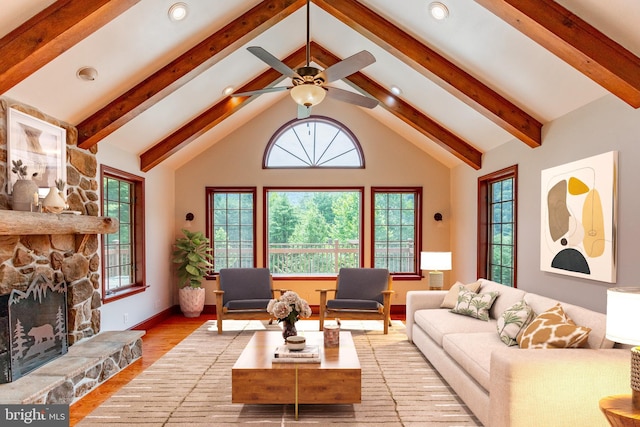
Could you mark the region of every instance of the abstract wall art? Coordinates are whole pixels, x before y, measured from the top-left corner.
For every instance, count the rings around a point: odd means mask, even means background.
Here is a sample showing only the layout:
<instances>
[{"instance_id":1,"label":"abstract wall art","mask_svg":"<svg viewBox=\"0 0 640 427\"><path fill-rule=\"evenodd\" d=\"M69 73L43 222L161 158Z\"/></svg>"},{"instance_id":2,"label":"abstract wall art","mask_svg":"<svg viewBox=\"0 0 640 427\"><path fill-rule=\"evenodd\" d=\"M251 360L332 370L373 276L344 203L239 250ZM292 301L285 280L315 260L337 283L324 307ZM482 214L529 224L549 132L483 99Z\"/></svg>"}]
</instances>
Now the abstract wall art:
<instances>
[{"instance_id":1,"label":"abstract wall art","mask_svg":"<svg viewBox=\"0 0 640 427\"><path fill-rule=\"evenodd\" d=\"M540 268L545 271L611 283L616 283L616 235L617 179L618 151L613 151L563 165L543 170L541 174L541 223Z\"/></svg>"}]
</instances>

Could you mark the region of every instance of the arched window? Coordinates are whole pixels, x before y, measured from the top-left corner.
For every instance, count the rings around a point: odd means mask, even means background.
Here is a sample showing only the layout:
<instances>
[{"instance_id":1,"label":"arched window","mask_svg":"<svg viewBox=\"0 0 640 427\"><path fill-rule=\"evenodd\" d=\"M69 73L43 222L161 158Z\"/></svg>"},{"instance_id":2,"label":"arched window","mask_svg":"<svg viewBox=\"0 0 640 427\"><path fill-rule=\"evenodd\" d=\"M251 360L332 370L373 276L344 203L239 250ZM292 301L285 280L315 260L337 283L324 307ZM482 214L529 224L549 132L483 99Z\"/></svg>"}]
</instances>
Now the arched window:
<instances>
[{"instance_id":1,"label":"arched window","mask_svg":"<svg viewBox=\"0 0 640 427\"><path fill-rule=\"evenodd\" d=\"M356 138L347 128L340 123L330 118L319 116L312 116L305 119L295 119L282 126L272 137L265 151L263 163L263 168L364 168L364 159L361 147Z\"/></svg>"}]
</instances>

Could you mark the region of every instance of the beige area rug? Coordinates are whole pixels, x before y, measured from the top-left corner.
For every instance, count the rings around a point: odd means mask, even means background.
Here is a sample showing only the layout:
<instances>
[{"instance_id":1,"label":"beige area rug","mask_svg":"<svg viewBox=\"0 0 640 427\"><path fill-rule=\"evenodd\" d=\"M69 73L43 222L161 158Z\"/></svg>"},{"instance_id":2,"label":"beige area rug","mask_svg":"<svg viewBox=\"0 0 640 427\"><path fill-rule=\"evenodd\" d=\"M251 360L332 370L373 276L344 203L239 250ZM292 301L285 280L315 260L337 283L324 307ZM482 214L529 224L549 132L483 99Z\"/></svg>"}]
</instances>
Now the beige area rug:
<instances>
[{"instance_id":1,"label":"beige area rug","mask_svg":"<svg viewBox=\"0 0 640 427\"><path fill-rule=\"evenodd\" d=\"M378 321L342 321L342 330L351 330L362 368L362 403L350 405L300 405L298 421L294 416L294 405L247 405L231 403L231 368L255 331L269 329L280 329L280 325L270 325L256 321L225 321L223 335L216 333L216 321L207 322L81 421L77 426L208 426L256 425L275 426L306 425L325 426L421 426L482 426L479 422L416 348L406 340L404 323L395 320L387 336L382 333L382 323ZM318 321L300 321L296 325L299 331L318 330Z\"/></svg>"}]
</instances>

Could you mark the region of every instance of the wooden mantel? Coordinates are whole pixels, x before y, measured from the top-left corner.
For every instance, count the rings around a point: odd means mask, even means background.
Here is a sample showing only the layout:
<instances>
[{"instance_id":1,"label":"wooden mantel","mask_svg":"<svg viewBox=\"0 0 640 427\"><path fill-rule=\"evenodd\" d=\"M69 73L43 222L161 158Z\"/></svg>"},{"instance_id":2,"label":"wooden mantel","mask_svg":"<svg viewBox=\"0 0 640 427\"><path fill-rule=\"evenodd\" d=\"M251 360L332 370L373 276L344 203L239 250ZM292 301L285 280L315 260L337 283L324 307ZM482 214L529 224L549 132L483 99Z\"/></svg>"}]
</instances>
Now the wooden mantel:
<instances>
[{"instance_id":1,"label":"wooden mantel","mask_svg":"<svg viewBox=\"0 0 640 427\"><path fill-rule=\"evenodd\" d=\"M36 213L10 210L0 210L0 235L41 235L64 234L107 234L117 232L119 224L117 218L69 214Z\"/></svg>"}]
</instances>

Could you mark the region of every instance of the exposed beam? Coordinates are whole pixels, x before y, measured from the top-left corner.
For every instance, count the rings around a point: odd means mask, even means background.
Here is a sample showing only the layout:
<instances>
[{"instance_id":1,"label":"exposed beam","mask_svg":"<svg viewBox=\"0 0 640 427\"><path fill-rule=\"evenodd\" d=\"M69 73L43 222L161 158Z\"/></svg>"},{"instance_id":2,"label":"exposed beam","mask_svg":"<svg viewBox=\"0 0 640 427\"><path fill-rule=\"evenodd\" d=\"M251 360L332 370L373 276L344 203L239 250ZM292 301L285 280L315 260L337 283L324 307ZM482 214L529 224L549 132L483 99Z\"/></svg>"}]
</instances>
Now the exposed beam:
<instances>
[{"instance_id":1,"label":"exposed beam","mask_svg":"<svg viewBox=\"0 0 640 427\"><path fill-rule=\"evenodd\" d=\"M378 99L384 107L405 122L475 169L480 169L482 153L448 130L410 105L396 97L377 83L372 81L361 73L356 73L346 79L361 90ZM147 172L224 120L248 102L252 98L233 98L227 97L143 153L140 157L140 170ZM282 75L274 70L269 69L236 91L245 92L272 86L282 79ZM340 61L339 58L316 43L311 42L311 53L312 59L325 68ZM295 68L305 63L306 59L306 47L303 46L283 61L291 68Z\"/></svg>"},{"instance_id":2,"label":"exposed beam","mask_svg":"<svg viewBox=\"0 0 640 427\"><path fill-rule=\"evenodd\" d=\"M140 0L58 0L0 39L0 94L5 92L18 83L95 31L103 26L138 2Z\"/></svg>"},{"instance_id":3,"label":"exposed beam","mask_svg":"<svg viewBox=\"0 0 640 427\"><path fill-rule=\"evenodd\" d=\"M541 123L527 113L445 58L396 26L355 0L311 0L317 5L350 27L382 47L462 101L511 134L531 147L541 146Z\"/></svg>"},{"instance_id":4,"label":"exposed beam","mask_svg":"<svg viewBox=\"0 0 640 427\"><path fill-rule=\"evenodd\" d=\"M481 5L557 56L636 109L640 107L640 58L553 0L475 0Z\"/></svg>"},{"instance_id":5,"label":"exposed beam","mask_svg":"<svg viewBox=\"0 0 640 427\"><path fill-rule=\"evenodd\" d=\"M482 153L453 133L409 104L394 95L379 84L373 81L361 72L357 72L345 78L351 84L378 100L384 108L458 158L475 169L481 169ZM325 68L337 63L340 59L316 43L311 43L311 55L314 61Z\"/></svg>"},{"instance_id":6,"label":"exposed beam","mask_svg":"<svg viewBox=\"0 0 640 427\"><path fill-rule=\"evenodd\" d=\"M255 97L226 97L191 121L140 155L140 169L145 172L150 170L221 122ZM263 89L274 85L283 78L282 74L270 68L237 90L237 92L243 92ZM302 47L287 57L283 62L293 69L306 62L306 47Z\"/></svg>"},{"instance_id":7,"label":"exposed beam","mask_svg":"<svg viewBox=\"0 0 640 427\"><path fill-rule=\"evenodd\" d=\"M305 0L264 0L156 72L140 83L133 87L77 125L78 133L78 147L89 148L143 112L161 99L172 93L241 46L305 5Z\"/></svg>"}]
</instances>

